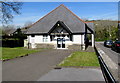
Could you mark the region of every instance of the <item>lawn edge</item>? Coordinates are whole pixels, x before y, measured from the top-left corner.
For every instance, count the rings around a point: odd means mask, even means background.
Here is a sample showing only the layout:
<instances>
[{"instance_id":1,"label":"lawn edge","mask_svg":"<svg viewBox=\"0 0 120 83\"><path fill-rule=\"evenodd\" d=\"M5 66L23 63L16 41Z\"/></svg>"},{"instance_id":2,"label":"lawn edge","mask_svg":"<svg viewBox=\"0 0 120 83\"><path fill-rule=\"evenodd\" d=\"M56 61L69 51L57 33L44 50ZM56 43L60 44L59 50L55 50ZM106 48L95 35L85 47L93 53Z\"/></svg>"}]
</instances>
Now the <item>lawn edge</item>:
<instances>
[{"instance_id":1,"label":"lawn edge","mask_svg":"<svg viewBox=\"0 0 120 83\"><path fill-rule=\"evenodd\" d=\"M26 55L19 56L9 59L1 59L1 61L6 61L11 60L17 58L24 57L29 55L31 54L24 54Z\"/></svg>"},{"instance_id":2,"label":"lawn edge","mask_svg":"<svg viewBox=\"0 0 120 83\"><path fill-rule=\"evenodd\" d=\"M80 51L76 51L72 53L68 56L63 59L63 61L59 63L59 64L55 66L56 69L59 68L57 69L62 68L100 68L100 63L99 66L60 66L61 63L62 65L65 61L65 59L71 57L75 52L79 52ZM96 52L94 53L96 54ZM97 56L98 55L96 55L96 56ZM99 64L99 61L98 62Z\"/></svg>"},{"instance_id":3,"label":"lawn edge","mask_svg":"<svg viewBox=\"0 0 120 83\"><path fill-rule=\"evenodd\" d=\"M28 53L18 56L12 58L2 59L1 57L0 61L4 61L2 62L14 59L23 57L28 56L31 54L38 53L36 52L41 52L43 50L40 50L35 52L29 53ZM21 46L21 48L22 48L22 47ZM45 48L45 50L46 50L46 49ZM2 54L2 56L3 56L3 55Z\"/></svg>"},{"instance_id":4,"label":"lawn edge","mask_svg":"<svg viewBox=\"0 0 120 83\"><path fill-rule=\"evenodd\" d=\"M92 68L95 69L93 68L97 69L101 69L100 65L99 67L95 66L55 66L54 69L58 69L65 68Z\"/></svg>"}]
</instances>

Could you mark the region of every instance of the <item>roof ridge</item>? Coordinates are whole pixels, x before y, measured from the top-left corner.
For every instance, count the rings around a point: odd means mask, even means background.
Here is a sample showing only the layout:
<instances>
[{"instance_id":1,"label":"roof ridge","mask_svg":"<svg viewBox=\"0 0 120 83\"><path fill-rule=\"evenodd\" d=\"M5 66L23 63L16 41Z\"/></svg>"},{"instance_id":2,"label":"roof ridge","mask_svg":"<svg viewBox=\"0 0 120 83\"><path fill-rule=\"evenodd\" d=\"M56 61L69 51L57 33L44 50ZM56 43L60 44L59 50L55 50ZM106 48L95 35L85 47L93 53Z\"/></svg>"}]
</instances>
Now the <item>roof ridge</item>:
<instances>
[{"instance_id":1,"label":"roof ridge","mask_svg":"<svg viewBox=\"0 0 120 83\"><path fill-rule=\"evenodd\" d=\"M44 16L34 23L31 25L27 27L30 27L34 25L44 18L57 9L61 6L65 6L62 4L61 5L57 7Z\"/></svg>"},{"instance_id":2,"label":"roof ridge","mask_svg":"<svg viewBox=\"0 0 120 83\"><path fill-rule=\"evenodd\" d=\"M61 5L65 8L76 17L81 21L84 23L85 23L85 21L81 19L69 9L64 5Z\"/></svg>"},{"instance_id":3,"label":"roof ridge","mask_svg":"<svg viewBox=\"0 0 120 83\"><path fill-rule=\"evenodd\" d=\"M64 6L64 4L59 5L62 6ZM58 7L59 7L59 6L58 5Z\"/></svg>"},{"instance_id":4,"label":"roof ridge","mask_svg":"<svg viewBox=\"0 0 120 83\"><path fill-rule=\"evenodd\" d=\"M44 16L34 23L31 25L27 27L30 27L34 25L40 21L47 16L57 9L62 6L63 7L66 9L76 17L81 21L84 23L85 23L85 21L81 19L76 15L69 9L63 4L60 5L54 9Z\"/></svg>"}]
</instances>

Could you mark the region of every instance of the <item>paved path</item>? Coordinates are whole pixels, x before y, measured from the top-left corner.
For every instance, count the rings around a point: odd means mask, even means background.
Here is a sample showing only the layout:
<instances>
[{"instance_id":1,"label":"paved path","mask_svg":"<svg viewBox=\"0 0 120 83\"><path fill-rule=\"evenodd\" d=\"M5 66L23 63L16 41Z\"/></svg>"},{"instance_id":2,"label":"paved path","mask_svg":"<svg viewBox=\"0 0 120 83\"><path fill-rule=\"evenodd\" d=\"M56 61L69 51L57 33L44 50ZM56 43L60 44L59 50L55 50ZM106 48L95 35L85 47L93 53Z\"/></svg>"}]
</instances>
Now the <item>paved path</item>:
<instances>
[{"instance_id":1,"label":"paved path","mask_svg":"<svg viewBox=\"0 0 120 83\"><path fill-rule=\"evenodd\" d=\"M106 64L108 67L108 68L116 80L120 79L119 75L120 77L120 73L118 71L120 70L118 70L120 66L117 64L120 63L120 60L117 58L120 58L120 54L112 50L111 49L111 48L104 47L103 43L96 43L96 47L101 49L101 52L102 50L105 54L103 59Z\"/></svg>"},{"instance_id":2,"label":"paved path","mask_svg":"<svg viewBox=\"0 0 120 83\"><path fill-rule=\"evenodd\" d=\"M38 81L103 81L102 83L106 83L104 81L105 81L101 71L102 70L98 68L94 69L96 68L92 69L94 68L64 68L60 69L54 69L52 70L48 73L40 78Z\"/></svg>"},{"instance_id":3,"label":"paved path","mask_svg":"<svg viewBox=\"0 0 120 83\"><path fill-rule=\"evenodd\" d=\"M2 76L3 81L34 81L38 80L41 76L48 72L49 72L49 70L53 69L53 67L59 63L66 57L72 53L72 51L66 50L54 50L50 49L52 50L46 50L42 52L31 54L31 55L20 58L17 58L12 60L6 61L2 63L2 71L3 69L2 73L4 74L2 74L3 78Z\"/></svg>"},{"instance_id":4,"label":"paved path","mask_svg":"<svg viewBox=\"0 0 120 83\"><path fill-rule=\"evenodd\" d=\"M101 44L96 44L97 46L98 47L102 49L112 60L114 62L117 64L118 64L118 55L120 58L119 54L120 56L120 54L112 50L111 49L111 48L104 47L103 43L99 43Z\"/></svg>"}]
</instances>

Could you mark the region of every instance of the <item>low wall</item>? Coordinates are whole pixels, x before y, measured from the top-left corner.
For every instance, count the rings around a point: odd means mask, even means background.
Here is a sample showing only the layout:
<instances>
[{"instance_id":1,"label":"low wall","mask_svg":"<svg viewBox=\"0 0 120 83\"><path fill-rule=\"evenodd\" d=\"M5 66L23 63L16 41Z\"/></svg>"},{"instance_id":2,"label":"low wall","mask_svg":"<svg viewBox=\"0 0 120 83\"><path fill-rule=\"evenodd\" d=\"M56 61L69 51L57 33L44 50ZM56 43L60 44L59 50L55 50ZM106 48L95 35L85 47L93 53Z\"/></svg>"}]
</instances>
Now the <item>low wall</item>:
<instances>
[{"instance_id":1,"label":"low wall","mask_svg":"<svg viewBox=\"0 0 120 83\"><path fill-rule=\"evenodd\" d=\"M67 45L67 48L71 50L83 50L83 45L78 44L74 44L72 45ZM49 44L45 44L41 43L43 44L35 44L36 48L50 48L55 49L56 47L56 45Z\"/></svg>"},{"instance_id":2,"label":"low wall","mask_svg":"<svg viewBox=\"0 0 120 83\"><path fill-rule=\"evenodd\" d=\"M36 48L50 48L54 49L54 45L48 44L36 44Z\"/></svg>"},{"instance_id":3,"label":"low wall","mask_svg":"<svg viewBox=\"0 0 120 83\"><path fill-rule=\"evenodd\" d=\"M74 45L68 45L68 49L75 50L82 50L82 45L76 44L72 44Z\"/></svg>"}]
</instances>

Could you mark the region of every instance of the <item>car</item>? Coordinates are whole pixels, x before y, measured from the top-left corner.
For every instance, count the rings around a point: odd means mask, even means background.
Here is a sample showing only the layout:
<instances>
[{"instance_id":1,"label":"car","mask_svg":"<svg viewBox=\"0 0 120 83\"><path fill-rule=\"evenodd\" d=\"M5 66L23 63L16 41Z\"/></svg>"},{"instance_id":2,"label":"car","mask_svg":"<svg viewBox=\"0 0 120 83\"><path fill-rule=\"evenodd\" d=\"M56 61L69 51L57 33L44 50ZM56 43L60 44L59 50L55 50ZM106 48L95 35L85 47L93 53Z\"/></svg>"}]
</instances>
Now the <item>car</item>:
<instances>
[{"instance_id":1,"label":"car","mask_svg":"<svg viewBox=\"0 0 120 83\"><path fill-rule=\"evenodd\" d=\"M104 46L107 47L111 47L113 43L113 41L111 40L107 40L104 42Z\"/></svg>"},{"instance_id":2,"label":"car","mask_svg":"<svg viewBox=\"0 0 120 83\"><path fill-rule=\"evenodd\" d=\"M116 40L112 45L111 49L117 52L120 52L120 41Z\"/></svg>"}]
</instances>

